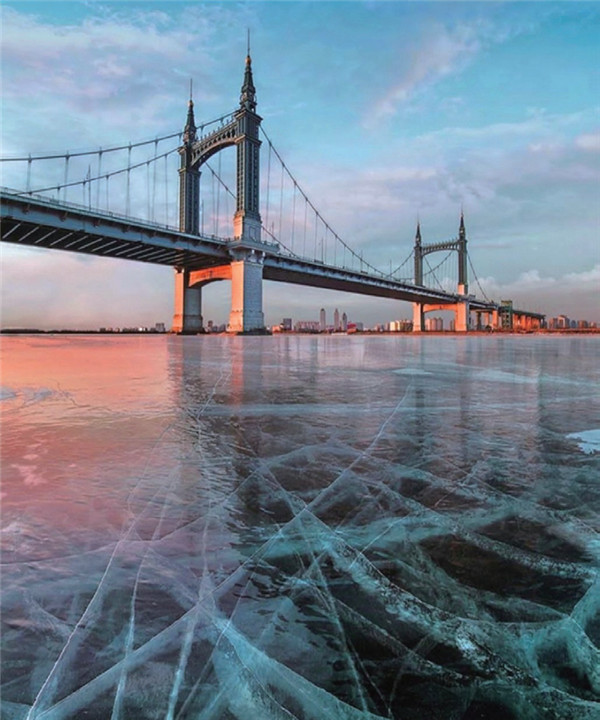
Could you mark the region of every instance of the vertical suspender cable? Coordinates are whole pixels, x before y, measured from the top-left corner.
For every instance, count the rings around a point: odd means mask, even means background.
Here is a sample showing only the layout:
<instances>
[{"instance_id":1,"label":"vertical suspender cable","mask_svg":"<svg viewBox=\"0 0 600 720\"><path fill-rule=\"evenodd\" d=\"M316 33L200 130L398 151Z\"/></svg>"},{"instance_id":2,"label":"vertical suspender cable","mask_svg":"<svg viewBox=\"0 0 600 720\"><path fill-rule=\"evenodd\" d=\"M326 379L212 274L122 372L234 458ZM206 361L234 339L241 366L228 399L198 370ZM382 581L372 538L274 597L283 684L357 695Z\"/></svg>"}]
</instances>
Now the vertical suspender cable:
<instances>
[{"instance_id":1,"label":"vertical suspender cable","mask_svg":"<svg viewBox=\"0 0 600 720\"><path fill-rule=\"evenodd\" d=\"M98 167L97 174L98 180L96 188L96 205L97 209L100 209L100 198L101 182L100 177L101 179L102 163L102 156L103 152L101 147L98 153Z\"/></svg>"},{"instance_id":2,"label":"vertical suspender cable","mask_svg":"<svg viewBox=\"0 0 600 720\"><path fill-rule=\"evenodd\" d=\"M67 187L68 179L69 157L69 153L67 152L65 156L64 180L63 187L63 200L66 201L67 199Z\"/></svg>"},{"instance_id":3,"label":"vertical suspender cable","mask_svg":"<svg viewBox=\"0 0 600 720\"><path fill-rule=\"evenodd\" d=\"M281 163L281 174L280 197L279 220L279 226L278 239L281 240L282 234L282 226L283 204L283 194L284 172L284 167Z\"/></svg>"},{"instance_id":4,"label":"vertical suspender cable","mask_svg":"<svg viewBox=\"0 0 600 720\"><path fill-rule=\"evenodd\" d=\"M216 213L216 226L215 235L219 236L220 228L220 205L221 183L217 181L217 190ZM222 155L223 154L219 153L218 160L218 171L217 180L219 181L221 177L222 161Z\"/></svg>"},{"instance_id":5,"label":"vertical suspender cable","mask_svg":"<svg viewBox=\"0 0 600 720\"><path fill-rule=\"evenodd\" d=\"M151 201L150 178L150 159L146 163L146 179L147 201L146 217L147 221L151 221Z\"/></svg>"},{"instance_id":6,"label":"vertical suspender cable","mask_svg":"<svg viewBox=\"0 0 600 720\"><path fill-rule=\"evenodd\" d=\"M216 211L215 213L216 208L215 187L215 174L211 167L211 187L212 207L213 229L213 235L217 236L216 219Z\"/></svg>"},{"instance_id":7,"label":"vertical suspender cable","mask_svg":"<svg viewBox=\"0 0 600 720\"><path fill-rule=\"evenodd\" d=\"M267 171L267 185L266 202L265 225L268 229L269 211L270 185L271 162L272 146L270 140L269 142L268 168Z\"/></svg>"},{"instance_id":8,"label":"vertical suspender cable","mask_svg":"<svg viewBox=\"0 0 600 720\"><path fill-rule=\"evenodd\" d=\"M337 260L337 238L333 237L333 257L334 257L333 261L333 265L336 266Z\"/></svg>"},{"instance_id":9,"label":"vertical suspender cable","mask_svg":"<svg viewBox=\"0 0 600 720\"><path fill-rule=\"evenodd\" d=\"M31 184L31 171L32 161L31 154L29 154L28 161L27 169L27 173L26 188L27 192L30 192Z\"/></svg>"},{"instance_id":10,"label":"vertical suspender cable","mask_svg":"<svg viewBox=\"0 0 600 720\"><path fill-rule=\"evenodd\" d=\"M155 208L156 194L157 172L157 150L158 140L155 140L154 145L153 175L152 205L152 222L155 222Z\"/></svg>"},{"instance_id":11,"label":"vertical suspender cable","mask_svg":"<svg viewBox=\"0 0 600 720\"><path fill-rule=\"evenodd\" d=\"M168 155L165 155L164 160L164 203L165 207L164 214L164 218L165 226L168 226L169 222L168 221Z\"/></svg>"},{"instance_id":12,"label":"vertical suspender cable","mask_svg":"<svg viewBox=\"0 0 600 720\"><path fill-rule=\"evenodd\" d=\"M127 153L127 190L125 194L125 215L129 215L129 211L131 204L131 190L130 186L131 166L131 143L129 143L129 149Z\"/></svg>"},{"instance_id":13,"label":"vertical suspender cable","mask_svg":"<svg viewBox=\"0 0 600 720\"><path fill-rule=\"evenodd\" d=\"M291 240L291 245L292 253L294 253L294 247L295 225L296 201L296 181L294 180L293 198L292 217Z\"/></svg>"},{"instance_id":14,"label":"vertical suspender cable","mask_svg":"<svg viewBox=\"0 0 600 720\"><path fill-rule=\"evenodd\" d=\"M307 219L308 203L305 198L304 214L304 218L303 241L303 257L306 257L306 247L307 225Z\"/></svg>"}]
</instances>

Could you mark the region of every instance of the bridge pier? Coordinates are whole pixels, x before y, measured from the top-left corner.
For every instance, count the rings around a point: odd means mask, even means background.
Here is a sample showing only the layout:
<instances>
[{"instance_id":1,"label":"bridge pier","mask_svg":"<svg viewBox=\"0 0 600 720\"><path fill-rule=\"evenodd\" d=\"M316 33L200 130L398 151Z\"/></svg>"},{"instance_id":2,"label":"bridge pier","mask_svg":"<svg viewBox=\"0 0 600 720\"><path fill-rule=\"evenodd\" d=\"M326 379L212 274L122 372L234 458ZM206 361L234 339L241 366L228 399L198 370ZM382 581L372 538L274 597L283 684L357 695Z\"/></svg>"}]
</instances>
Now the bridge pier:
<instances>
[{"instance_id":1,"label":"bridge pier","mask_svg":"<svg viewBox=\"0 0 600 720\"><path fill-rule=\"evenodd\" d=\"M203 332L203 321L201 313L201 287L190 287L190 272L185 269L176 269L175 276L175 307L172 328L172 332L180 334L195 334Z\"/></svg>"},{"instance_id":2,"label":"bridge pier","mask_svg":"<svg viewBox=\"0 0 600 720\"><path fill-rule=\"evenodd\" d=\"M425 324L424 321L424 313L425 315L424 306L422 303L413 303L413 332L423 332Z\"/></svg>"},{"instance_id":3,"label":"bridge pier","mask_svg":"<svg viewBox=\"0 0 600 720\"><path fill-rule=\"evenodd\" d=\"M455 316L455 332L466 332L471 329L469 295L462 300L454 304L435 304L413 303L413 332L421 332L425 330L425 326L424 317L425 313L435 311L453 311Z\"/></svg>"},{"instance_id":4,"label":"bridge pier","mask_svg":"<svg viewBox=\"0 0 600 720\"><path fill-rule=\"evenodd\" d=\"M231 333L242 334L240 333L266 334L262 304L262 290L264 253L253 249L240 248L233 251L233 259L231 263L231 309L227 331Z\"/></svg>"},{"instance_id":5,"label":"bridge pier","mask_svg":"<svg viewBox=\"0 0 600 720\"><path fill-rule=\"evenodd\" d=\"M464 300L455 304L454 306L455 318L455 332L467 332L470 328L470 307L468 299Z\"/></svg>"}]
</instances>

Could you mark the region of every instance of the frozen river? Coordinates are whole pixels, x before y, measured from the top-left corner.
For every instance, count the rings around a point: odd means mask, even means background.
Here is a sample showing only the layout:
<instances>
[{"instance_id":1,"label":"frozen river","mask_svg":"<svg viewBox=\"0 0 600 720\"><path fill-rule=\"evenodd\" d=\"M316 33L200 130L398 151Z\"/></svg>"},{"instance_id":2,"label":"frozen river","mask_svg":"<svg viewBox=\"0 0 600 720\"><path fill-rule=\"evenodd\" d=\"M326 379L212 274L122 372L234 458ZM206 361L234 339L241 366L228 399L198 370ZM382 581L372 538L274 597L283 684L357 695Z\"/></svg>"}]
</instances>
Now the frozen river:
<instances>
[{"instance_id":1,"label":"frozen river","mask_svg":"<svg viewBox=\"0 0 600 720\"><path fill-rule=\"evenodd\" d=\"M600 448L600 340L592 337L498 336L483 337L318 337L26 336L2 338L2 718L124 720L368 720L598 720L600 716Z\"/></svg>"}]
</instances>

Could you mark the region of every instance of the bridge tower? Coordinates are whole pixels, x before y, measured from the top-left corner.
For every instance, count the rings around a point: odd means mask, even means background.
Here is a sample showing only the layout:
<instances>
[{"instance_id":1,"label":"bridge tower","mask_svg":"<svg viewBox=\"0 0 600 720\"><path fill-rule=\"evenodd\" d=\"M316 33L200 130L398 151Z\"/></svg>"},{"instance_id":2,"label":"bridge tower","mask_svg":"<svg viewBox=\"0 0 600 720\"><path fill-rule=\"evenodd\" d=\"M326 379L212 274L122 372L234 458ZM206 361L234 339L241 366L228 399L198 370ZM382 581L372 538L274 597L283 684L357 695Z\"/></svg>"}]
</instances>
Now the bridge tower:
<instances>
[{"instance_id":1,"label":"bridge tower","mask_svg":"<svg viewBox=\"0 0 600 720\"><path fill-rule=\"evenodd\" d=\"M240 98L240 108L235 112L237 155L237 207L234 217L234 239L238 245L232 251L232 260L231 264L232 282L231 308L228 327L228 331L238 333L264 331L264 317L262 307L262 285L264 252L260 251L261 237L261 219L259 209L260 165L260 148L259 129L262 118L256 113L256 92L253 81L250 49L248 48L244 78Z\"/></svg>"},{"instance_id":2,"label":"bridge tower","mask_svg":"<svg viewBox=\"0 0 600 720\"><path fill-rule=\"evenodd\" d=\"M445 242L423 245L421 234L420 225L418 221L414 247L414 281L416 286L423 286L423 257L433 252L455 250L458 254L458 273L457 294L462 297L455 304L445 305L430 305L422 303L413 303L413 331L419 332L424 329L424 313L435 310L453 310L455 314L455 330L460 331L467 331L469 327L469 303L467 265L468 260L467 249L467 239L463 212L461 212L458 238Z\"/></svg>"},{"instance_id":3,"label":"bridge tower","mask_svg":"<svg viewBox=\"0 0 600 720\"><path fill-rule=\"evenodd\" d=\"M183 144L179 150L180 158L179 181L179 229L183 232L195 235L199 235L200 179L200 171L194 165L192 161L193 153L193 146L197 141L197 130L194 117L194 106L190 91L187 119L182 138ZM201 287L190 287L190 276L189 269L178 266L175 270L175 307L172 331L183 334L195 334L203 331L203 322L201 312Z\"/></svg>"},{"instance_id":4,"label":"bridge tower","mask_svg":"<svg viewBox=\"0 0 600 720\"><path fill-rule=\"evenodd\" d=\"M459 233L457 242L458 262L458 294L467 296L468 292L467 266L467 261L468 257L467 252L467 240L464 219L464 214L461 210Z\"/></svg>"},{"instance_id":5,"label":"bridge tower","mask_svg":"<svg viewBox=\"0 0 600 720\"><path fill-rule=\"evenodd\" d=\"M202 332L201 301L201 288L208 283L226 276L231 278L231 309L227 331L238 333L264 331L264 316L262 308L262 288L264 253L261 237L261 218L259 208L260 166L260 148L259 129L262 118L256 113L256 91L253 81L251 56L248 48L239 106L229 121L213 132L198 138L191 97L189 103L187 120L183 135L183 145L179 148L180 160L180 231L199 235L199 213L200 167L213 155L227 147L235 146L237 150L237 186L236 209L233 219L233 241L229 243L230 261L226 269L214 270L205 274L176 267L175 308L172 331L182 333Z\"/></svg>"}]
</instances>

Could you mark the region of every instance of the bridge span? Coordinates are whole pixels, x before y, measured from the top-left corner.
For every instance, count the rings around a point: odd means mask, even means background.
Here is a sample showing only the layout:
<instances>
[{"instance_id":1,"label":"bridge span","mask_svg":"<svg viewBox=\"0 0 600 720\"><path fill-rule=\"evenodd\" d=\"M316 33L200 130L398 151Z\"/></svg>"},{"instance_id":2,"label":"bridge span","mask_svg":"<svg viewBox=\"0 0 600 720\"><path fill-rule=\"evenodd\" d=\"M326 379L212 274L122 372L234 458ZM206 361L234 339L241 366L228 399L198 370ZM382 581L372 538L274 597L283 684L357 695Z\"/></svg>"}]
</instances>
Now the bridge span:
<instances>
[{"instance_id":1,"label":"bridge span","mask_svg":"<svg viewBox=\"0 0 600 720\"><path fill-rule=\"evenodd\" d=\"M427 312L451 310L455 315L455 329L460 332L484 325L496 328L506 325L506 306L469 294L467 279L467 238L462 214L458 239L431 245L423 245L418 225L413 253L415 273L411 282L382 272L360 259L360 269L308 258L285 247L263 226L259 209L260 151L259 127L262 119L257 115L251 61L248 55L239 107L215 131L202 135L195 124L193 103L190 97L187 119L179 148L179 228L108 211L41 196L36 191L1 188L0 193L1 240L19 245L61 250L170 266L175 269L175 305L173 331L180 333L202 332L202 287L216 281L230 280L232 289L228 331L236 333L265 332L262 295L263 279L406 301L413 304L413 330L424 330L424 316ZM232 145L237 151L237 188L232 237L226 238L202 233L200 219L200 169L212 155ZM457 292L424 286L423 263L426 255L440 250L459 253ZM526 328L540 326L545 316L510 307L510 322ZM357 254L334 234L336 239L357 258ZM69 157L68 152L65 157L65 189ZM82 188L92 183L88 172ZM32 160L25 157L29 174ZM477 314L477 323L472 322L472 313ZM99 173L95 180L108 179Z\"/></svg>"},{"instance_id":2,"label":"bridge span","mask_svg":"<svg viewBox=\"0 0 600 720\"><path fill-rule=\"evenodd\" d=\"M175 267L185 278L187 287L197 290L212 282L232 279L232 261L240 244L238 240L190 234L171 228L112 213L103 212L43 197L37 197L3 187L0 191L0 213L3 241L20 245L75 252ZM262 265L262 279L400 300L423 305L430 311L451 309L461 301L461 295L398 281L384 275L379 276L292 256L281 251L280 246L273 242L255 241L244 246ZM470 311L491 313L498 312L499 305L470 297ZM516 309L512 314L541 320L543 316Z\"/></svg>"}]
</instances>

